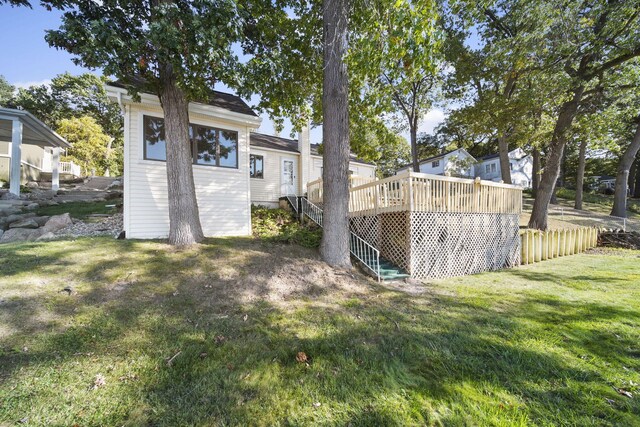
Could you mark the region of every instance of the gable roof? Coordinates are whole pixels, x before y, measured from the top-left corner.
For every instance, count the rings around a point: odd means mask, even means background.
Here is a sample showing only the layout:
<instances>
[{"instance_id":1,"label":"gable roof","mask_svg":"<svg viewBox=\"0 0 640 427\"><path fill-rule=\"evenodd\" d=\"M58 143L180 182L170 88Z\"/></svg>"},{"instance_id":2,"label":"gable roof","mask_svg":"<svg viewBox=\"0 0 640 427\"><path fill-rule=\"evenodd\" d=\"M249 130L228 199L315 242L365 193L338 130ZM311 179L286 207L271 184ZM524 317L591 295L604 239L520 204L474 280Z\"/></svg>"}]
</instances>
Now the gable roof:
<instances>
[{"instance_id":1,"label":"gable roof","mask_svg":"<svg viewBox=\"0 0 640 427\"><path fill-rule=\"evenodd\" d=\"M475 160L475 159L466 149L462 148L457 148L459 149L452 150L433 156L420 160L419 160L418 164L428 163L428 162L443 158L448 155L457 151L462 151L466 152L468 156ZM398 169L399 170L400 170L411 167L413 163L409 163L409 164L403 166Z\"/></svg>"},{"instance_id":2,"label":"gable roof","mask_svg":"<svg viewBox=\"0 0 640 427\"><path fill-rule=\"evenodd\" d=\"M266 148L290 152L299 153L298 146L298 141L293 139L270 135L253 132L250 135L250 146ZM319 152L320 144L310 144L310 154L316 156L322 156ZM352 152L350 155L350 161L363 164L374 165L373 163L370 163L357 158Z\"/></svg>"},{"instance_id":3,"label":"gable roof","mask_svg":"<svg viewBox=\"0 0 640 427\"><path fill-rule=\"evenodd\" d=\"M212 90L211 91L208 100L204 104L213 106L237 113L258 117L258 114L246 103L238 96L233 94ZM112 82L105 83L109 86L125 89L129 89L131 86L118 81ZM197 104L202 104L202 102L193 102Z\"/></svg>"},{"instance_id":4,"label":"gable roof","mask_svg":"<svg viewBox=\"0 0 640 427\"><path fill-rule=\"evenodd\" d=\"M370 162L368 162L358 158L355 154L351 153L350 154L350 161L352 162L369 165L375 166L375 164ZM320 156L322 156L319 151L321 144L310 144L311 150L311 155Z\"/></svg>"},{"instance_id":5,"label":"gable roof","mask_svg":"<svg viewBox=\"0 0 640 427\"><path fill-rule=\"evenodd\" d=\"M298 141L292 139L269 135L252 132L250 135L250 145L253 146L273 149L292 152L299 153L298 146Z\"/></svg>"}]
</instances>

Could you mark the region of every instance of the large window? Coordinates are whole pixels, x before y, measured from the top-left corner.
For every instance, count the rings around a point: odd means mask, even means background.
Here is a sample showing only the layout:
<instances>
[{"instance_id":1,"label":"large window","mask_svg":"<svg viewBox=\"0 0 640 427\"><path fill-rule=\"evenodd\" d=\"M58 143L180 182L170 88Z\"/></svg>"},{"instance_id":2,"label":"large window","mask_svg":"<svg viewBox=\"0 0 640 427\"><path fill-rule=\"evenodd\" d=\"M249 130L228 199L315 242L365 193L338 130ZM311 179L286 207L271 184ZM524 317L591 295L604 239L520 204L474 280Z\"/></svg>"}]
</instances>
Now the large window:
<instances>
[{"instance_id":1,"label":"large window","mask_svg":"<svg viewBox=\"0 0 640 427\"><path fill-rule=\"evenodd\" d=\"M238 136L237 132L190 124L189 131L192 155L194 164L233 168L238 168ZM166 144L163 118L144 116L144 159L166 161Z\"/></svg>"},{"instance_id":2,"label":"large window","mask_svg":"<svg viewBox=\"0 0 640 427\"><path fill-rule=\"evenodd\" d=\"M255 178L264 179L264 160L263 156L259 155L255 155L251 154L250 157L250 177Z\"/></svg>"}]
</instances>

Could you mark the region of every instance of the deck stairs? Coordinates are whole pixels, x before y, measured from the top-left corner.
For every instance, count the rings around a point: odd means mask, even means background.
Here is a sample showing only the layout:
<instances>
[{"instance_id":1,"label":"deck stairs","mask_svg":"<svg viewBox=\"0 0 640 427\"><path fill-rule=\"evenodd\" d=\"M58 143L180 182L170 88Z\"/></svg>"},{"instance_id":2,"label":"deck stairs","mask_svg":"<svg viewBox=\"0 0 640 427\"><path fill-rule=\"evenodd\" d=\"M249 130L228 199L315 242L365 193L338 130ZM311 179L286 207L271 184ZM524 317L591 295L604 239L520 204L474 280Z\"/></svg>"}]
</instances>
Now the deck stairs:
<instances>
[{"instance_id":1,"label":"deck stairs","mask_svg":"<svg viewBox=\"0 0 640 427\"><path fill-rule=\"evenodd\" d=\"M353 257L359 261L368 272L374 275L377 279L382 281L401 280L410 277L407 273L400 268L396 266L390 261L381 256L379 250L354 233L350 231L350 252ZM305 197L289 196L287 199L296 213L300 217L307 217L321 227L323 226L323 213L322 208L312 203Z\"/></svg>"}]
</instances>

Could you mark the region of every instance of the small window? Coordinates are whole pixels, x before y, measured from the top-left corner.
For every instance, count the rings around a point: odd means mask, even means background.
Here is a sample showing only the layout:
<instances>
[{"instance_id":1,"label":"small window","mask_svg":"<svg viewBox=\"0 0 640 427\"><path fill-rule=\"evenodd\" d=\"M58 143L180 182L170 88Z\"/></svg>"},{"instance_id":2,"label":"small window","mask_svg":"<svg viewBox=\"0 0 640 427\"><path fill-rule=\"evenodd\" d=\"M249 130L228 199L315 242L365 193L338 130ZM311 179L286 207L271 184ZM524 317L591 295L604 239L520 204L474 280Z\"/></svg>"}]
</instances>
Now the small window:
<instances>
[{"instance_id":1,"label":"small window","mask_svg":"<svg viewBox=\"0 0 640 427\"><path fill-rule=\"evenodd\" d=\"M492 173L496 172L497 168L496 170L496 163L492 163L491 166L491 171Z\"/></svg>"},{"instance_id":2,"label":"small window","mask_svg":"<svg viewBox=\"0 0 640 427\"><path fill-rule=\"evenodd\" d=\"M510 170L513 170L513 163L510 163Z\"/></svg>"},{"instance_id":3,"label":"small window","mask_svg":"<svg viewBox=\"0 0 640 427\"><path fill-rule=\"evenodd\" d=\"M144 128L144 157L145 159L166 161L166 145L164 127L164 119L148 116L144 116L143 124Z\"/></svg>"},{"instance_id":4,"label":"small window","mask_svg":"<svg viewBox=\"0 0 640 427\"><path fill-rule=\"evenodd\" d=\"M255 178L264 179L264 161L263 156L259 155L250 155L250 177Z\"/></svg>"},{"instance_id":5,"label":"small window","mask_svg":"<svg viewBox=\"0 0 640 427\"><path fill-rule=\"evenodd\" d=\"M485 173L490 173L490 166L491 165L487 164L485 166Z\"/></svg>"},{"instance_id":6,"label":"small window","mask_svg":"<svg viewBox=\"0 0 640 427\"><path fill-rule=\"evenodd\" d=\"M432 167L435 168L440 166L440 161L438 160L436 160L432 162Z\"/></svg>"}]
</instances>

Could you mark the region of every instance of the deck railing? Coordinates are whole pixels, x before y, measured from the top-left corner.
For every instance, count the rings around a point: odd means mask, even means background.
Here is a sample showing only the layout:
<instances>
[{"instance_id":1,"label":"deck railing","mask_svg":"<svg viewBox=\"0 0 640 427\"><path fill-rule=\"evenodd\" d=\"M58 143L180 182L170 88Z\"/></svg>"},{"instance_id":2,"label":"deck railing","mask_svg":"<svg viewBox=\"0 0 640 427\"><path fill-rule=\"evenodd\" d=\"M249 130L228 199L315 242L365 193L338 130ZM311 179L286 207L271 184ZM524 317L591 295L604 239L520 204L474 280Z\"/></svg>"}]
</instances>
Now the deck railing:
<instances>
[{"instance_id":1,"label":"deck railing","mask_svg":"<svg viewBox=\"0 0 640 427\"><path fill-rule=\"evenodd\" d=\"M372 215L383 213L401 211L410 211L472 213L499 213L520 214L522 209L522 189L517 186L485 181L450 177L409 172L350 188L350 203L349 207L351 215ZM308 183L308 198L314 203L322 203L322 179Z\"/></svg>"},{"instance_id":2,"label":"deck railing","mask_svg":"<svg viewBox=\"0 0 640 427\"><path fill-rule=\"evenodd\" d=\"M322 203L323 193L323 181L321 177L319 179L312 181L307 184L307 192L309 200L311 200L315 203ZM374 182L376 182L376 178L353 175L352 174L349 178L350 189L359 186Z\"/></svg>"}]
</instances>

